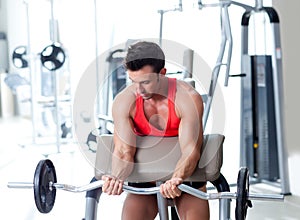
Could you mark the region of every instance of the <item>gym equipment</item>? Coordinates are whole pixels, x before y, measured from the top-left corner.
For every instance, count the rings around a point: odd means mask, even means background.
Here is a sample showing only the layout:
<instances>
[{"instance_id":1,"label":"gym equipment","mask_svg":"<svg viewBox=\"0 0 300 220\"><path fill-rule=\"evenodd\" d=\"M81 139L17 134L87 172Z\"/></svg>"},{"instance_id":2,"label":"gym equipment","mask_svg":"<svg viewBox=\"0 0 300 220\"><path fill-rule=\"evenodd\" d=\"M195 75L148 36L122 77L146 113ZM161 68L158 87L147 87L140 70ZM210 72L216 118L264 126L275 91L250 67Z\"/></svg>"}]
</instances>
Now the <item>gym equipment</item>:
<instances>
[{"instance_id":1,"label":"gym equipment","mask_svg":"<svg viewBox=\"0 0 300 220\"><path fill-rule=\"evenodd\" d=\"M9 68L8 69L9 64L8 55L8 43L6 33L0 31L0 58L1 56L0 63L0 69L1 73L6 72L8 72Z\"/></svg>"},{"instance_id":2,"label":"gym equipment","mask_svg":"<svg viewBox=\"0 0 300 220\"><path fill-rule=\"evenodd\" d=\"M280 40L279 17L274 8L270 7L263 7L262 3L258 9L250 8L243 15L241 24L242 26L242 40L241 44L242 48L241 58L242 71L247 75L241 79L241 142L240 147L241 158L240 165L249 167L251 177L253 182L260 182L263 180L279 186L283 194L290 195L288 164L286 149L283 107L284 105L282 70L282 60ZM253 22L263 17L264 20L269 20L269 23L264 21L264 29L268 30L265 34L257 33L254 37L255 46L261 43L265 47L259 46L259 48L265 48L265 51L251 53L249 46L249 25L251 25L250 18L254 18ZM255 27L259 26L258 22ZM271 34L267 36L266 33Z\"/></svg>"},{"instance_id":3,"label":"gym equipment","mask_svg":"<svg viewBox=\"0 0 300 220\"><path fill-rule=\"evenodd\" d=\"M49 213L54 206L56 194L56 190L63 190L78 193L93 190L103 186L103 181L99 180L83 186L75 186L57 183L55 168L51 160L47 159L39 162L36 168L34 176L34 183L11 182L7 183L9 188L34 188L34 197L37 208L42 213ZM179 185L178 188L183 191L204 200L212 200L225 198L230 199L236 199L237 203L236 215L238 220L245 219L249 202L249 200L261 200L280 201L284 199L284 195L253 194L249 193L249 177L247 168L242 168L240 169L237 181L237 193L224 192L220 193L205 193L184 184ZM159 193L159 186L150 188L138 188L129 186L124 184L123 190L131 193L147 195Z\"/></svg>"},{"instance_id":4,"label":"gym equipment","mask_svg":"<svg viewBox=\"0 0 300 220\"><path fill-rule=\"evenodd\" d=\"M66 49L63 46L59 39L58 22L54 16L54 0L49 0L45 8L45 15L49 13L49 33L50 43L44 46L38 52L32 51L32 45L36 43L31 41L31 36L32 28L30 28L30 20L39 19L30 16L36 16L36 13L29 13L33 10L39 10L33 2L29 1L24 1L27 11L27 27L28 41L27 45L28 63L28 68L30 80L31 94L31 106L32 130L32 144L36 145L49 144L55 144L58 152L60 152L61 145L71 140L72 132L71 126L69 122L72 114L71 107L71 86L70 75L68 67L68 58Z\"/></svg>"},{"instance_id":5,"label":"gym equipment","mask_svg":"<svg viewBox=\"0 0 300 220\"><path fill-rule=\"evenodd\" d=\"M34 186L34 197L36 206L38 210L42 213L49 213L52 209L54 205L55 201L56 193L56 189L55 187L51 187L51 183L56 183L57 181L55 169L53 164L51 160L41 160L38 164L35 171L33 184Z\"/></svg>"},{"instance_id":6,"label":"gym equipment","mask_svg":"<svg viewBox=\"0 0 300 220\"><path fill-rule=\"evenodd\" d=\"M250 207L252 207L252 203L251 202L247 197L247 196L249 193L249 172L248 168L241 168L238 175L237 188L237 198L236 203L235 216L237 220L246 219L247 212L247 208Z\"/></svg>"},{"instance_id":7,"label":"gym equipment","mask_svg":"<svg viewBox=\"0 0 300 220\"><path fill-rule=\"evenodd\" d=\"M115 49L117 50L111 52L107 58L106 60L109 64L109 71L111 74L110 79L112 87L113 98L115 98L115 96L125 88L126 84L126 70L124 66L123 65L124 56L121 55L127 50L123 49Z\"/></svg>"},{"instance_id":8,"label":"gym equipment","mask_svg":"<svg viewBox=\"0 0 300 220\"><path fill-rule=\"evenodd\" d=\"M280 178L280 182L282 193L288 195L290 194L289 183L289 179L284 128L283 99L282 61L280 41L279 20L277 12L272 7L263 7L263 0L255 0L255 7L229 0L211 4L204 4L199 0L198 3L200 9L207 7L221 7L221 22L224 29L223 33L228 40L229 44L227 60L230 61L232 47L231 43L230 23L226 24L228 15L228 6L235 5L246 9L242 17L242 34L241 38L242 42L242 54L241 65L242 73L238 75L229 75L227 68L226 73L225 85L227 85L229 76L239 76L243 77L241 81L241 146L240 150L241 154L241 158L240 165L249 167L251 178L257 182L263 180L275 182ZM265 55L249 55L249 48L248 44L249 36L249 22L251 17L263 13L269 18L272 35L269 40L264 39L271 48L271 56L266 53ZM223 62L219 62L215 68L220 68ZM260 39L255 39L256 44ZM223 50L224 54L225 46Z\"/></svg>"},{"instance_id":9,"label":"gym equipment","mask_svg":"<svg viewBox=\"0 0 300 220\"><path fill-rule=\"evenodd\" d=\"M49 70L52 71L56 70L62 67L65 61L66 57L65 53L60 44L58 43L53 43L53 44L46 46L41 53L41 62L44 67Z\"/></svg>"},{"instance_id":10,"label":"gym equipment","mask_svg":"<svg viewBox=\"0 0 300 220\"><path fill-rule=\"evenodd\" d=\"M113 126L113 119L105 115L99 114L98 113L98 118L100 122L100 126L97 128L96 128L89 133L87 138L86 143L89 148L89 150L95 153L97 149L97 136L101 135L102 134L111 134L113 133L113 129L109 129L109 125L111 125L112 128Z\"/></svg>"},{"instance_id":11,"label":"gym equipment","mask_svg":"<svg viewBox=\"0 0 300 220\"><path fill-rule=\"evenodd\" d=\"M27 54L27 47L25 46L19 46L15 48L12 55L12 61L15 67L20 68L24 68L28 67Z\"/></svg>"},{"instance_id":12,"label":"gym equipment","mask_svg":"<svg viewBox=\"0 0 300 220\"><path fill-rule=\"evenodd\" d=\"M4 81L8 87L12 90L13 94L16 94L17 90L17 87L26 85L28 86L30 85L28 81L23 77L16 73L12 73L8 74L5 78Z\"/></svg>"},{"instance_id":13,"label":"gym equipment","mask_svg":"<svg viewBox=\"0 0 300 220\"><path fill-rule=\"evenodd\" d=\"M68 121L64 122L61 126L61 132L62 130L61 138L66 138L72 134L72 123L71 121Z\"/></svg>"},{"instance_id":14,"label":"gym equipment","mask_svg":"<svg viewBox=\"0 0 300 220\"><path fill-rule=\"evenodd\" d=\"M162 41L163 37L162 38L163 32L163 20L164 14L168 12L177 11L182 12L183 9L182 4L182 0L179 0L178 5L173 8L174 9L158 10L158 12L160 15L160 20L159 37L159 43L160 47L162 45Z\"/></svg>"},{"instance_id":15,"label":"gym equipment","mask_svg":"<svg viewBox=\"0 0 300 220\"><path fill-rule=\"evenodd\" d=\"M271 51L264 51L264 54L250 54L248 46L248 31L249 21L251 17L257 14L252 9L245 12L242 18L242 70L248 75L242 78L241 83L241 130L241 165L249 167L251 176L253 181L259 182L263 180L271 182L279 183L282 193L287 195L290 194L288 166L286 148L283 106L284 106L283 99L282 60L280 40L279 19L278 15L274 8L268 7L261 7L259 12L264 14L270 20L271 39L265 36L255 37L256 43L260 42L259 39L265 39L266 47L271 48ZM276 181L280 179L280 182Z\"/></svg>"}]
</instances>

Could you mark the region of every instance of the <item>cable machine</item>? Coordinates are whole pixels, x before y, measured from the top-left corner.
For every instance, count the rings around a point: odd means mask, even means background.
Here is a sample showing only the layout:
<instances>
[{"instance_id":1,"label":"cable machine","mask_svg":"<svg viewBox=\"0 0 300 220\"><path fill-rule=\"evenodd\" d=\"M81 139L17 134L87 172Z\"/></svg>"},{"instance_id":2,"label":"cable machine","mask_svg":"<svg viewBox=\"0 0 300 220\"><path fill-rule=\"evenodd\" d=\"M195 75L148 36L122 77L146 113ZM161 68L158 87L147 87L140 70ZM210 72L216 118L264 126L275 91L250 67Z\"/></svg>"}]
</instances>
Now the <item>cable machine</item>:
<instances>
[{"instance_id":1,"label":"cable machine","mask_svg":"<svg viewBox=\"0 0 300 220\"><path fill-rule=\"evenodd\" d=\"M263 7L262 1L256 1L256 8L248 8L242 17L241 26L242 24L241 61L242 73L246 73L241 82L241 140L241 158L240 162L241 166L247 166L254 181L260 182L264 181L276 183L280 184L282 194L290 194L288 169L285 137L283 105L282 58L280 40L279 16L273 7ZM262 40L264 40L263 44L265 48L265 52L261 53L255 51L252 55L250 51L249 27L251 18L255 18L256 14L266 20L269 20L269 29L268 29L264 21L264 30L268 30L270 30L270 37L263 33L264 36L257 37L258 33L255 34L254 40L254 44L258 44Z\"/></svg>"}]
</instances>

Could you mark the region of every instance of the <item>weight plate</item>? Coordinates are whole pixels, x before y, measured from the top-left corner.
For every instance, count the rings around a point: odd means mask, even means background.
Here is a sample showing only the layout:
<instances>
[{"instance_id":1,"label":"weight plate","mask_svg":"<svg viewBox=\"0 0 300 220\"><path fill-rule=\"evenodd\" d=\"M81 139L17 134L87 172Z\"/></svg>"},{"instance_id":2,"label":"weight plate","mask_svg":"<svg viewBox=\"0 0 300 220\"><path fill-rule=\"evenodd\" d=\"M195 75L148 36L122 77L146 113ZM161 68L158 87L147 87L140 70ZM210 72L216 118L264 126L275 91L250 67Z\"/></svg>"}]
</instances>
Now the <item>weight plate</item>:
<instances>
[{"instance_id":1,"label":"weight plate","mask_svg":"<svg viewBox=\"0 0 300 220\"><path fill-rule=\"evenodd\" d=\"M64 64L65 60L65 53L64 51L58 43L54 43L54 44L48 46L44 48L44 49L41 53L41 57L40 57L42 65L47 69L51 71L53 71L59 69Z\"/></svg>"},{"instance_id":2,"label":"weight plate","mask_svg":"<svg viewBox=\"0 0 300 220\"><path fill-rule=\"evenodd\" d=\"M235 214L236 220L244 220L246 219L248 204L249 206L250 202L248 199L249 189L249 172L248 168L244 167L242 167L239 171L237 182L237 192L236 205Z\"/></svg>"},{"instance_id":3,"label":"weight plate","mask_svg":"<svg viewBox=\"0 0 300 220\"><path fill-rule=\"evenodd\" d=\"M51 160L46 159L48 160L41 160L38 164L35 171L33 184L34 182L34 197L36 206L38 210L42 213L49 213L52 209L54 205L56 194L56 188L54 187L50 187L50 182L55 183L57 182L56 174L54 165L51 161Z\"/></svg>"},{"instance_id":4,"label":"weight plate","mask_svg":"<svg viewBox=\"0 0 300 220\"><path fill-rule=\"evenodd\" d=\"M20 68L24 68L28 67L28 62L26 58L27 52L27 47L25 46L18 46L18 48L17 46L13 52L12 56L12 60L15 67Z\"/></svg>"}]
</instances>

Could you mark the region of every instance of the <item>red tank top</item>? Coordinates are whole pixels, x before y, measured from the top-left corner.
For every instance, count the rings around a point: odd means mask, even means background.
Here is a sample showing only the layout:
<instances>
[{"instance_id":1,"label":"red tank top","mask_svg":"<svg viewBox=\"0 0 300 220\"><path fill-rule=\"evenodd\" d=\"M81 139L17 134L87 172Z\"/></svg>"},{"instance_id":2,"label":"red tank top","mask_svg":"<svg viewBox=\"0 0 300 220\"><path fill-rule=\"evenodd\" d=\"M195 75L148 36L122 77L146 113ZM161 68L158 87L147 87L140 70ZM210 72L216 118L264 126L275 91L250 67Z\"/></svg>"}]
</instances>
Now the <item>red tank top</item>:
<instances>
[{"instance_id":1,"label":"red tank top","mask_svg":"<svg viewBox=\"0 0 300 220\"><path fill-rule=\"evenodd\" d=\"M178 136L178 130L180 122L180 120L177 116L175 111L175 107L176 83L176 79L174 78L168 78L168 119L167 124L165 130L162 130L158 129L150 124L146 117L144 113L144 102L143 98L139 95L137 95L136 100L136 106L134 120L133 119L135 133L140 136L162 136L167 137Z\"/></svg>"}]
</instances>

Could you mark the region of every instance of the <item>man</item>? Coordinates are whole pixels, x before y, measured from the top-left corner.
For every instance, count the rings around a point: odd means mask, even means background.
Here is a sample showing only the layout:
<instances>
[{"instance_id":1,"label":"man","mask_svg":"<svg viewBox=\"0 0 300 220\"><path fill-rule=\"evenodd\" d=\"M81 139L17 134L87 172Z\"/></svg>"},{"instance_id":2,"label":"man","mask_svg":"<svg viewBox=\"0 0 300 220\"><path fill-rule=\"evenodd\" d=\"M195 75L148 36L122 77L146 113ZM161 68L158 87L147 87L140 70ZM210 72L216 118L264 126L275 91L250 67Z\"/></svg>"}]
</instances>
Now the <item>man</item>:
<instances>
[{"instance_id":1,"label":"man","mask_svg":"<svg viewBox=\"0 0 300 220\"><path fill-rule=\"evenodd\" d=\"M160 47L156 44L151 42L141 41L130 46L125 61L125 66L132 84L125 88L122 92L118 94L114 101L112 111L115 125L114 138L115 149L113 153L112 174L103 176L104 183L102 189L105 192L111 195L118 195L122 193L122 186L125 180L130 174L133 168L134 158L136 151L136 135L142 135L161 136L165 137L170 136L178 136L180 146L182 154L177 164L171 179L160 186L160 192L165 198L174 199L177 211L181 219L186 219L190 220L209 219L209 207L207 201L202 200L180 191L177 186L182 183L188 184L193 187L206 192L206 183L188 183L183 181L188 177L191 176L198 163L200 156L200 152L203 136L202 120L203 108L203 104L200 94L192 87L183 81L169 78L165 76L166 72L165 65L165 56ZM137 220L154 219L158 211L156 195L137 195L129 193L125 199L122 215L122 220ZM154 186L152 182L143 184L130 184L137 187Z\"/></svg>"}]
</instances>

